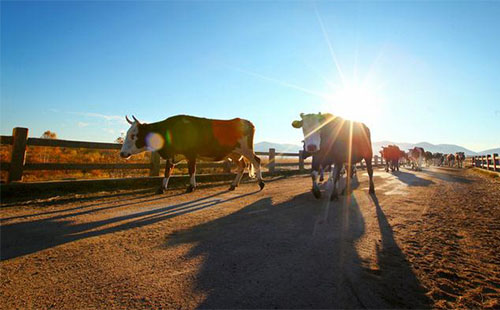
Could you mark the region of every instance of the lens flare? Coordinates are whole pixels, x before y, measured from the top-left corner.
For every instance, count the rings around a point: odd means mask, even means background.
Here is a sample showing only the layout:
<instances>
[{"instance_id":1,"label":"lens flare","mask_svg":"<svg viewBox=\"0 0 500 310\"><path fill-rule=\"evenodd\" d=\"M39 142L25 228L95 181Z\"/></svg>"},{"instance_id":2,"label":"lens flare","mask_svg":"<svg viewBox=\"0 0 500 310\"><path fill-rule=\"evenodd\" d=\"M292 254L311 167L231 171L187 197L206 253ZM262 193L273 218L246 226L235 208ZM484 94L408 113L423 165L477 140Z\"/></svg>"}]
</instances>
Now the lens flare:
<instances>
[{"instance_id":1,"label":"lens flare","mask_svg":"<svg viewBox=\"0 0 500 310\"><path fill-rule=\"evenodd\" d=\"M162 148L164 144L164 140L162 136L160 134L152 132L153 133L149 133L146 137L146 145L149 150L156 151Z\"/></svg>"}]
</instances>

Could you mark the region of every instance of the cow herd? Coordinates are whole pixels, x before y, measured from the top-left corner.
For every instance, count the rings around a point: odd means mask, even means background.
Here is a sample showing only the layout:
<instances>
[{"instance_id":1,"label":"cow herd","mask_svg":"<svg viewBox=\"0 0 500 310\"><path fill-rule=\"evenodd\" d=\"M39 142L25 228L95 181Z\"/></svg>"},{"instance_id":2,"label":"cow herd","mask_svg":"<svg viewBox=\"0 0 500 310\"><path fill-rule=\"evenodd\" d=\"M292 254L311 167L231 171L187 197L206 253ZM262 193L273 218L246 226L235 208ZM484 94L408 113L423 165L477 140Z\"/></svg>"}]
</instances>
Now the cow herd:
<instances>
[{"instance_id":1,"label":"cow herd","mask_svg":"<svg viewBox=\"0 0 500 310\"><path fill-rule=\"evenodd\" d=\"M386 147L384 145L380 153L386 164L386 173L391 169L391 171L399 170L399 166L404 165L416 171L421 171L423 162L428 168L430 165L439 166L443 166L463 168L463 165L465 160L465 156L464 152L458 152L454 154L433 153L425 150L421 147L415 147L408 150L408 152L401 151L397 145L390 145Z\"/></svg>"},{"instance_id":2,"label":"cow herd","mask_svg":"<svg viewBox=\"0 0 500 310\"><path fill-rule=\"evenodd\" d=\"M126 119L130 125L119 155L123 158L146 151L156 151L166 161L165 174L161 186L157 192L162 193L166 190L174 166L180 161L187 160L190 182L186 192L192 192L196 187L196 160L219 161L227 159L235 163L237 167L237 174L228 190L234 190L240 183L245 168L249 163L249 176L257 178L260 189L264 189L261 170L261 160L255 153L253 148L254 126L250 121L238 118L227 120L219 120L195 117L186 115L177 115L152 124L142 123L133 116L133 121ZM322 182L324 171L330 171L327 185L331 189L330 200L338 199L337 187L342 173L346 172L346 180L342 194L349 190L350 182L354 175L356 164L364 159L369 177L369 193L375 194L373 178L371 134L369 128L363 123L347 120L328 113L306 114L302 113L299 120L292 121L292 127L297 129L301 128L304 136L304 158L312 156L312 192L317 199L321 197L318 176ZM423 163L441 166L445 165L463 167L464 153L446 154L426 152L422 147L414 147L407 152L401 151L397 145L390 145L382 148L380 152L386 163L386 171L398 171L401 165L408 166L417 171L422 169Z\"/></svg>"}]
</instances>

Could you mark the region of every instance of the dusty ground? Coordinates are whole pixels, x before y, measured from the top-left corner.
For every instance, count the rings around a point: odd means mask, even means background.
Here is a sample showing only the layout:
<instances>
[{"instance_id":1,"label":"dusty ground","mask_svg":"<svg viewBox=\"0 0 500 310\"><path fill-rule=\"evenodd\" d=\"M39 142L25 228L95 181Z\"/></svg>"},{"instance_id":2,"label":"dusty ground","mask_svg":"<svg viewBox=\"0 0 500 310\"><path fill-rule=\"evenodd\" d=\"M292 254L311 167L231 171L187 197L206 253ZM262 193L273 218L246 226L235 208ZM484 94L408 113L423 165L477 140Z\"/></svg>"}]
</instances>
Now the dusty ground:
<instances>
[{"instance_id":1,"label":"dusty ground","mask_svg":"<svg viewBox=\"0 0 500 310\"><path fill-rule=\"evenodd\" d=\"M376 196L368 195L366 174L361 170L351 198L342 197L339 202L329 203L328 199L315 200L310 192L310 178L305 176L274 180L260 193L256 184L244 184L234 192L225 192L226 186L201 189L190 195L175 190L159 197L149 192L121 193L99 197L80 197L76 199L35 202L25 205L4 205L1 211L1 257L0 304L5 308L142 308L147 307L182 308L500 308L500 181L468 170L428 168L418 173L403 169L393 174L376 170Z\"/></svg>"}]
</instances>

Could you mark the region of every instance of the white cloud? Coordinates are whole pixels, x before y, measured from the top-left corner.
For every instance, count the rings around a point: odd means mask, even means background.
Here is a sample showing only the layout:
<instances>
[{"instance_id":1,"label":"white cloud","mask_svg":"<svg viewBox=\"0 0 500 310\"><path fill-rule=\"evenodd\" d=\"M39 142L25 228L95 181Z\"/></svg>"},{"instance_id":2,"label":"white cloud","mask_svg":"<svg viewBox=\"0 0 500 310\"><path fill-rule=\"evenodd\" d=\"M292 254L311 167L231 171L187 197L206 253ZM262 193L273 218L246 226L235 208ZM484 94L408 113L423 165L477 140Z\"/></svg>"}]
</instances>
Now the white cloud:
<instances>
[{"instance_id":1,"label":"white cloud","mask_svg":"<svg viewBox=\"0 0 500 310\"><path fill-rule=\"evenodd\" d=\"M96 118L105 120L111 122L116 122L120 124L127 124L126 120L125 120L124 116L114 115L108 115L99 113L87 112L68 112L68 113L92 118Z\"/></svg>"},{"instance_id":2,"label":"white cloud","mask_svg":"<svg viewBox=\"0 0 500 310\"><path fill-rule=\"evenodd\" d=\"M79 126L81 128L86 127L90 125L89 123L82 122L78 122L77 126L78 124L78 128Z\"/></svg>"}]
</instances>

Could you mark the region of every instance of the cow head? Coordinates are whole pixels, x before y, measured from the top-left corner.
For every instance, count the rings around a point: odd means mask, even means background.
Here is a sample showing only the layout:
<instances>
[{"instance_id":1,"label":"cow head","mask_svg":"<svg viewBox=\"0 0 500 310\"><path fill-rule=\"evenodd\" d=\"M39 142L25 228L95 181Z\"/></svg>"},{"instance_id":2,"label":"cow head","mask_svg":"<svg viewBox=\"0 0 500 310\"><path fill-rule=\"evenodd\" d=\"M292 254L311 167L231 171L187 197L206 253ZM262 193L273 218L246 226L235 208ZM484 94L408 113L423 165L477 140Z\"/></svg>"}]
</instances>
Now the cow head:
<instances>
[{"instance_id":1,"label":"cow head","mask_svg":"<svg viewBox=\"0 0 500 310\"><path fill-rule=\"evenodd\" d=\"M144 125L139 122L134 116L132 116L134 121L130 121L126 115L126 120L131 126L127 132L125 139L120 152L120 156L123 158L127 158L132 155L140 153L146 150L146 144L145 140L146 136L145 132Z\"/></svg>"},{"instance_id":2,"label":"cow head","mask_svg":"<svg viewBox=\"0 0 500 310\"><path fill-rule=\"evenodd\" d=\"M308 114L300 113L301 120L294 120L292 123L292 127L297 128L302 128L304 136L304 150L311 154L319 151L321 142L320 130L324 123L327 119L330 114L320 114L322 113L314 114Z\"/></svg>"}]
</instances>

